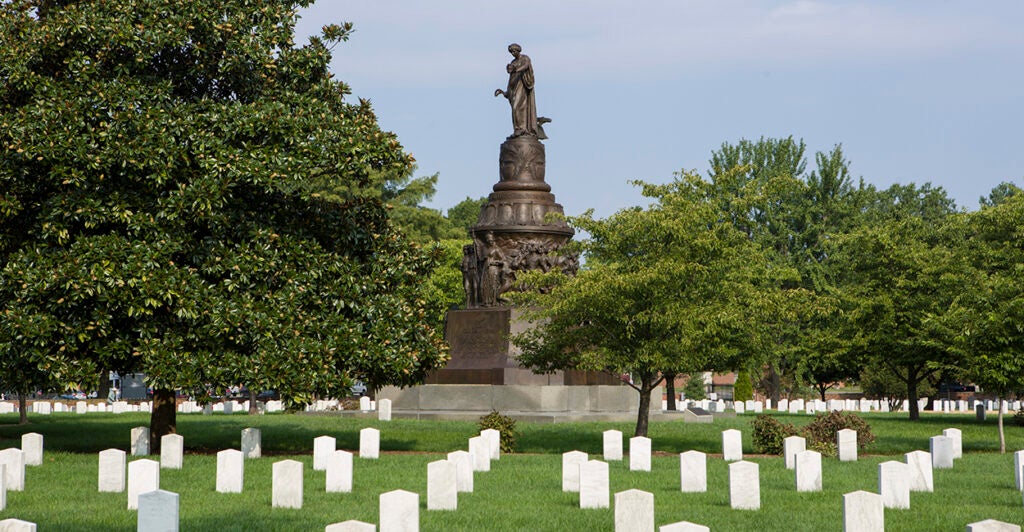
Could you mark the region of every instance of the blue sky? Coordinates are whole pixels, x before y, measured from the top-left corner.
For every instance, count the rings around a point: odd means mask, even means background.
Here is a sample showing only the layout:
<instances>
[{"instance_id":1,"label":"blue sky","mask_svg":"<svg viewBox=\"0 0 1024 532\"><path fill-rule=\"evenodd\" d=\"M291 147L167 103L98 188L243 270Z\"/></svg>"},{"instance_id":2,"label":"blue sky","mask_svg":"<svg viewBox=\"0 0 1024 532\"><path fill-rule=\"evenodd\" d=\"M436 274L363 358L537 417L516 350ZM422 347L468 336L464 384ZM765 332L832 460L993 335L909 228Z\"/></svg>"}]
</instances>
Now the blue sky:
<instances>
[{"instance_id":1,"label":"blue sky","mask_svg":"<svg viewBox=\"0 0 1024 532\"><path fill-rule=\"evenodd\" d=\"M854 175L882 188L894 183L927 182L944 187L962 208L976 209L977 199L1003 180L1024 186L1024 29L1024 1L830 1L678 0L521 0L516 2L377 0L322 0L300 13L299 43L328 23L353 22L356 30L350 41L334 48L333 73L352 87L354 97L370 98L382 127L394 132L419 163L418 176L439 173L438 191L431 205L444 210L466 197L486 196L498 178L498 146L512 130L508 103L492 93L506 83L507 44L517 41L535 65L537 113L554 119L547 129L547 180L568 215L592 208L602 217L626 206L646 203L628 180L669 181L683 167L706 174L711 152L724 142L791 135L806 140L812 168L814 153L842 144Z\"/></svg>"}]
</instances>

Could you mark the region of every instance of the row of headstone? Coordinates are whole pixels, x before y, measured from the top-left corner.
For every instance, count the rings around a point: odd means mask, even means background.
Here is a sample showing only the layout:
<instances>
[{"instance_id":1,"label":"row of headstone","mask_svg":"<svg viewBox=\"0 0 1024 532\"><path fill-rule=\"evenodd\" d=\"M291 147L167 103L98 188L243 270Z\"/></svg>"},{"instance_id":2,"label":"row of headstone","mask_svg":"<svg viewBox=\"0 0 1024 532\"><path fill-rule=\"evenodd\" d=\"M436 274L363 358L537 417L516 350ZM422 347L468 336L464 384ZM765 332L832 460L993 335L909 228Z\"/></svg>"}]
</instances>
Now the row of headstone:
<instances>
[{"instance_id":1,"label":"row of headstone","mask_svg":"<svg viewBox=\"0 0 1024 532\"><path fill-rule=\"evenodd\" d=\"M775 406L775 410L792 414L804 413L812 415L819 412L836 411L851 411L864 413L873 412L890 412L890 403L888 398L881 399L852 399L842 400L836 399L825 401L817 399L808 400L800 399L781 399ZM999 401L959 400L938 399L933 402L932 411L938 413L963 413L976 412L980 419L984 419L985 412L1001 410L1005 413L1018 410L1024 402L1020 401L1004 401L1001 406ZM752 400L730 403L723 400L711 400L705 399L697 401L685 401L686 407L693 407L715 412L724 412L731 407L737 414L750 413L761 413L772 408L771 400L760 401ZM919 410L928 406L928 398L921 398L919 402ZM905 412L909 409L905 400L900 410ZM662 409L667 411L667 401L662 401Z\"/></svg>"}]
</instances>

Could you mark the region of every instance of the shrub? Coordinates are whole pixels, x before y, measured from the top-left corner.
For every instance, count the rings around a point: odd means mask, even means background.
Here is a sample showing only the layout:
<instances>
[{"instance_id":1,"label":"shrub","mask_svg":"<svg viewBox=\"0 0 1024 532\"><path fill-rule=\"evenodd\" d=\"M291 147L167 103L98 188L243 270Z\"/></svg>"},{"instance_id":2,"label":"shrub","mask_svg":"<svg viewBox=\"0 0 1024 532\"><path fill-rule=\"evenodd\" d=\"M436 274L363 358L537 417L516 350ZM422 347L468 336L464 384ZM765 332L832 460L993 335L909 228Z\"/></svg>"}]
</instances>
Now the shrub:
<instances>
[{"instance_id":1,"label":"shrub","mask_svg":"<svg viewBox=\"0 0 1024 532\"><path fill-rule=\"evenodd\" d=\"M1020 407L1014 415L1014 423L1018 426L1024 426L1024 406Z\"/></svg>"},{"instance_id":2,"label":"shrub","mask_svg":"<svg viewBox=\"0 0 1024 532\"><path fill-rule=\"evenodd\" d=\"M707 398L704 379L702 373L694 373L689 375L687 382L683 389L683 393L686 400L698 401Z\"/></svg>"},{"instance_id":3,"label":"shrub","mask_svg":"<svg viewBox=\"0 0 1024 532\"><path fill-rule=\"evenodd\" d=\"M503 453L514 453L516 447L518 435L515 429L516 421L510 417L503 415L496 411L490 413L481 417L478 424L481 431L489 429L494 429L500 431L500 448Z\"/></svg>"},{"instance_id":4,"label":"shrub","mask_svg":"<svg viewBox=\"0 0 1024 532\"><path fill-rule=\"evenodd\" d=\"M862 450L875 440L875 436L872 432L870 426L859 416L853 413L833 411L826 414L817 414L815 420L804 427L801 432L808 442L807 447L828 456L835 456L837 432L842 429L851 429L857 431L857 439L858 449Z\"/></svg>"},{"instance_id":5,"label":"shrub","mask_svg":"<svg viewBox=\"0 0 1024 532\"><path fill-rule=\"evenodd\" d=\"M734 387L733 401L745 401L753 399L753 386L748 372L744 371L740 371L737 375Z\"/></svg>"},{"instance_id":6,"label":"shrub","mask_svg":"<svg viewBox=\"0 0 1024 532\"><path fill-rule=\"evenodd\" d=\"M785 438L797 434L797 429L791 424L784 424L769 415L762 414L755 417L751 422L752 428L752 439L755 452L763 454L782 454L784 441Z\"/></svg>"}]
</instances>

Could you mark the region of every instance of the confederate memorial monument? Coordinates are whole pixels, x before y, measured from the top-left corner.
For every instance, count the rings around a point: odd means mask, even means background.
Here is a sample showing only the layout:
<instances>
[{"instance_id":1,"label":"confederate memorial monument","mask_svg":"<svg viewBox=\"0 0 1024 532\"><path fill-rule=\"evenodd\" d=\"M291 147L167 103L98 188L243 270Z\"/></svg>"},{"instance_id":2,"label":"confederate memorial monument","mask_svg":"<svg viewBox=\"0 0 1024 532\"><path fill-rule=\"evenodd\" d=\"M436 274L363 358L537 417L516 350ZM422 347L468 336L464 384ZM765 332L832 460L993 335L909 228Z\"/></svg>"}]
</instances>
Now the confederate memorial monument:
<instances>
[{"instance_id":1,"label":"confederate memorial monument","mask_svg":"<svg viewBox=\"0 0 1024 532\"><path fill-rule=\"evenodd\" d=\"M596 410L636 412L636 395L612 376L594 372L568 371L539 375L519 365L509 335L523 331L531 325L519 319L519 312L509 304L505 296L510 291L531 289L516 282L517 272L558 270L571 275L578 269L578 257L562 249L575 233L564 220L562 206L557 203L545 178L544 125L552 120L537 116L534 73L531 60L517 43L507 46L513 59L506 67L508 78L506 89L495 89L494 96L504 96L510 104L513 132L499 145L498 180L480 211L477 222L470 230L473 243L464 247L462 265L466 308L448 311L445 335L452 351L448 366L429 375L426 385L407 390L390 390L383 394L394 397L398 409L433 410L435 405L464 402L455 395L469 393L478 403L476 410L502 410L544 412L587 412ZM443 385L488 385L473 388ZM602 396L607 409L597 407Z\"/></svg>"}]
</instances>

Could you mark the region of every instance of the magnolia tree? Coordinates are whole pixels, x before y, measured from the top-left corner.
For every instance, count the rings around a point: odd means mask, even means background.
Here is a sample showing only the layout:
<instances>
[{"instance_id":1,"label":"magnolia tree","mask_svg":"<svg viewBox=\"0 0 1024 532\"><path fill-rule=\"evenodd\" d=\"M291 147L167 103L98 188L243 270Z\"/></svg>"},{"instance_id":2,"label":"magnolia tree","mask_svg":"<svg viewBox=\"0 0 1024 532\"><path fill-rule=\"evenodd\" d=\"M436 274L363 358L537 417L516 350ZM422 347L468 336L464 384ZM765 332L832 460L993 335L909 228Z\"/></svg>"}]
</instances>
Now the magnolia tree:
<instances>
[{"instance_id":1,"label":"magnolia tree","mask_svg":"<svg viewBox=\"0 0 1024 532\"><path fill-rule=\"evenodd\" d=\"M375 175L406 175L413 163L392 134L380 130L367 101L349 102L347 86L329 73L330 46L349 37L350 24L325 26L321 35L298 47L293 41L296 13L307 1L235 0L203 2L23 1L0 3L0 268L0 302L0 348L13 364L36 369L63 385L81 386L107 368L143 372L154 391L153 438L175 430L174 389L198 392L234 384L276 389L293 398L341 392L353 378L408 386L444 362L444 347L420 291L437 257L408 244L390 225Z\"/></svg>"}]
</instances>

